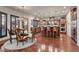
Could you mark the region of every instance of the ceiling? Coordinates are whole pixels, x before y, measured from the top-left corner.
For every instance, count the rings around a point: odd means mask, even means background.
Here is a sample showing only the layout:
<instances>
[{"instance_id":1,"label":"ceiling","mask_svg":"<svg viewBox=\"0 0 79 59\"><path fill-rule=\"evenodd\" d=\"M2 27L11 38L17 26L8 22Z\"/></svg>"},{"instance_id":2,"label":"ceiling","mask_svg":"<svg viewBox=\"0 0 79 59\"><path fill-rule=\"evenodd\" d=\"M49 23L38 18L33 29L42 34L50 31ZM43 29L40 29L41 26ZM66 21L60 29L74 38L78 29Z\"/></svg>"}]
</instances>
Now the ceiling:
<instances>
[{"instance_id":1,"label":"ceiling","mask_svg":"<svg viewBox=\"0 0 79 59\"><path fill-rule=\"evenodd\" d=\"M23 6L25 7L21 6L6 6L6 7L11 9L15 11L23 12L24 10L24 13L34 16L36 16L42 18L54 16L63 16L67 14L70 8L70 6Z\"/></svg>"}]
</instances>

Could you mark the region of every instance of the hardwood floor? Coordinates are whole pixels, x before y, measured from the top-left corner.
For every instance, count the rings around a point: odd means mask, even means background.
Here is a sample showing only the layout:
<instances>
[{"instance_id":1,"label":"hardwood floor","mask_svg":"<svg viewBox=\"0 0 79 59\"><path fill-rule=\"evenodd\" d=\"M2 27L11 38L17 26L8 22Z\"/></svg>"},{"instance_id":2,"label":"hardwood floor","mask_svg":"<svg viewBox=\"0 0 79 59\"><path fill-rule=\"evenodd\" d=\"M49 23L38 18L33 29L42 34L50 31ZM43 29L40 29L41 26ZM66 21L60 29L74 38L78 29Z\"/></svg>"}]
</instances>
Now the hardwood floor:
<instances>
[{"instance_id":1,"label":"hardwood floor","mask_svg":"<svg viewBox=\"0 0 79 59\"><path fill-rule=\"evenodd\" d=\"M27 48L20 50L17 51L20 52L78 52L79 51L79 47L77 47L76 43L69 37L65 34L60 34L60 38L52 38L44 37L39 33L40 34L36 34L35 36L37 40L37 42L33 45Z\"/></svg>"},{"instance_id":2,"label":"hardwood floor","mask_svg":"<svg viewBox=\"0 0 79 59\"><path fill-rule=\"evenodd\" d=\"M61 38L54 38L42 37L42 35L41 34L38 34L34 36L37 38L37 43L34 45L28 48L21 50L19 51L26 52L24 51L31 52L78 52L79 51L79 47L77 47L76 43L70 38L65 34L61 34L60 37Z\"/></svg>"}]
</instances>

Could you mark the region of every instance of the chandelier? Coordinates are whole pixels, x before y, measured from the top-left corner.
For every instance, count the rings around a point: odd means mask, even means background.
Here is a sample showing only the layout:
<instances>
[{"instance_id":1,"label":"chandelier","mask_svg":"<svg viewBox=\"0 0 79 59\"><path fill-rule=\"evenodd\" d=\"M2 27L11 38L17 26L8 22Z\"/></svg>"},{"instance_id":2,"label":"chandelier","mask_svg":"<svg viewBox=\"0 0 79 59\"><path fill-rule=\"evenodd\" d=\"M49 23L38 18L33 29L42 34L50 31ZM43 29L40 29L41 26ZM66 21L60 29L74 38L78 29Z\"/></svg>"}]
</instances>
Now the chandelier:
<instances>
[{"instance_id":1,"label":"chandelier","mask_svg":"<svg viewBox=\"0 0 79 59\"><path fill-rule=\"evenodd\" d=\"M23 12L22 16L19 18L23 21L26 21L28 19L25 15L25 8L26 7L22 6Z\"/></svg>"}]
</instances>

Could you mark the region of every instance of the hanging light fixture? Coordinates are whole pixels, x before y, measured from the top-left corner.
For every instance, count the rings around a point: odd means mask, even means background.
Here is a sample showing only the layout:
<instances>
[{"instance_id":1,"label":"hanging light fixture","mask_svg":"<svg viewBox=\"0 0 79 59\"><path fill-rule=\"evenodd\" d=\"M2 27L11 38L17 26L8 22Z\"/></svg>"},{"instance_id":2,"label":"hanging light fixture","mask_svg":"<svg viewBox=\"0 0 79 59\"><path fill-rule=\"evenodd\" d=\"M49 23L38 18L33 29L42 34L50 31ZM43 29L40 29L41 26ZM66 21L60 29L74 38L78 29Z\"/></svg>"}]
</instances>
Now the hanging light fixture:
<instances>
[{"instance_id":1,"label":"hanging light fixture","mask_svg":"<svg viewBox=\"0 0 79 59\"><path fill-rule=\"evenodd\" d=\"M24 15L19 18L23 21L24 21L28 19L25 15L25 7L23 6L22 5L23 13L22 15Z\"/></svg>"},{"instance_id":2,"label":"hanging light fixture","mask_svg":"<svg viewBox=\"0 0 79 59\"><path fill-rule=\"evenodd\" d=\"M23 5L22 8L23 12L21 17L20 18L21 22L22 20L22 24L23 34L25 30L25 23L27 23L27 19L28 19L25 15L25 7Z\"/></svg>"}]
</instances>

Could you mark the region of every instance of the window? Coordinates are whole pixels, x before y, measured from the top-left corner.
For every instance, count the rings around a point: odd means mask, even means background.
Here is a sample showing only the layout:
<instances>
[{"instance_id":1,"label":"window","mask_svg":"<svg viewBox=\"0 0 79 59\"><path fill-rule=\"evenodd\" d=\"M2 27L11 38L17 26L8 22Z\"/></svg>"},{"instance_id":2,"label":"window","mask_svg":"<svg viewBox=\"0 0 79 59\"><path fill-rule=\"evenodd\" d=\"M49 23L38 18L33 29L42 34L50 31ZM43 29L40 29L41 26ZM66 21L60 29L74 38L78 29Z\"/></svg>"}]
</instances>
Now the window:
<instances>
[{"instance_id":1,"label":"window","mask_svg":"<svg viewBox=\"0 0 79 59\"><path fill-rule=\"evenodd\" d=\"M0 12L0 37L8 36L7 35L7 14L2 12Z\"/></svg>"},{"instance_id":2,"label":"window","mask_svg":"<svg viewBox=\"0 0 79 59\"><path fill-rule=\"evenodd\" d=\"M10 28L12 32L12 34L15 34L15 29L20 26L20 24L19 17L17 16L11 15L11 17Z\"/></svg>"}]
</instances>

